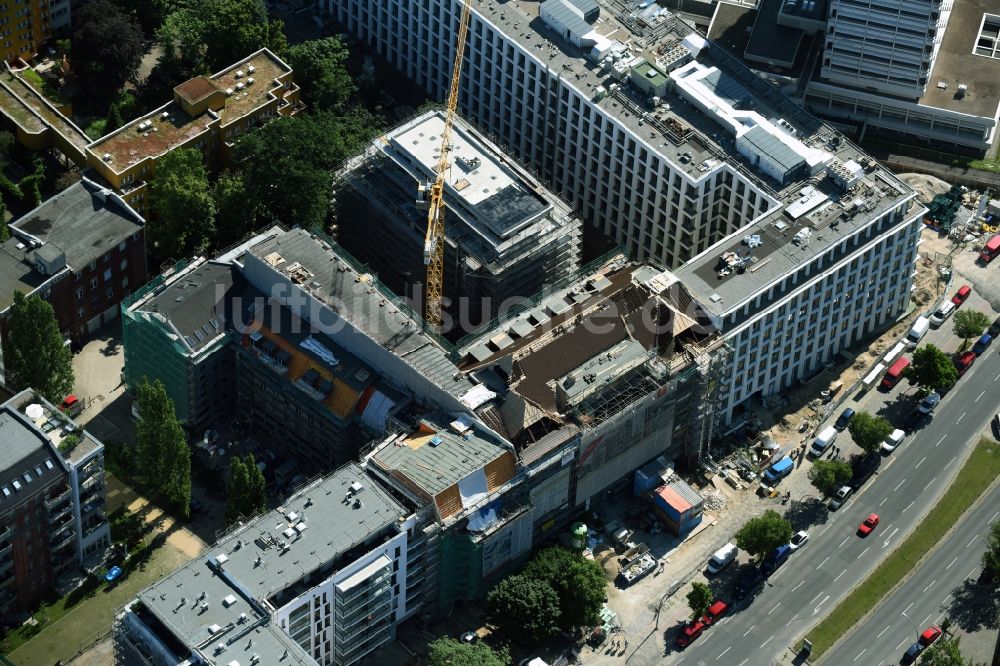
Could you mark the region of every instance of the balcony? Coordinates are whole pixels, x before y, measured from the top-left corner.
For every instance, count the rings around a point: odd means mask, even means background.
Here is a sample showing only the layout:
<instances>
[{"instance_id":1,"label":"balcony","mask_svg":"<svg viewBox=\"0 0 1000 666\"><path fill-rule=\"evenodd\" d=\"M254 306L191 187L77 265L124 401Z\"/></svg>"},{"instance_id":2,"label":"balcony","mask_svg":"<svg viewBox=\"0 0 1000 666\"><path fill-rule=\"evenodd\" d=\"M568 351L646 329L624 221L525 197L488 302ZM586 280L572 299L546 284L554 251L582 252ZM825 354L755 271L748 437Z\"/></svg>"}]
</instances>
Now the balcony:
<instances>
[{"instance_id":1,"label":"balcony","mask_svg":"<svg viewBox=\"0 0 1000 666\"><path fill-rule=\"evenodd\" d=\"M13 558L8 558L5 560L0 560L0 585L7 583L8 579L12 578L14 573L13 566Z\"/></svg>"},{"instance_id":2,"label":"balcony","mask_svg":"<svg viewBox=\"0 0 1000 666\"><path fill-rule=\"evenodd\" d=\"M51 526L61 522L60 519L69 514L73 508L73 502L67 501L49 510L48 521Z\"/></svg>"},{"instance_id":3,"label":"balcony","mask_svg":"<svg viewBox=\"0 0 1000 666\"><path fill-rule=\"evenodd\" d=\"M80 486L81 495L93 489L99 489L103 488L104 474L103 474L86 479Z\"/></svg>"},{"instance_id":4,"label":"balcony","mask_svg":"<svg viewBox=\"0 0 1000 666\"><path fill-rule=\"evenodd\" d=\"M0 532L0 543L7 542L12 538L14 531L14 527L10 526L5 530Z\"/></svg>"},{"instance_id":5,"label":"balcony","mask_svg":"<svg viewBox=\"0 0 1000 666\"><path fill-rule=\"evenodd\" d=\"M69 487L66 488L54 496L44 501L45 508L50 510L58 504L70 497L71 491Z\"/></svg>"},{"instance_id":6,"label":"balcony","mask_svg":"<svg viewBox=\"0 0 1000 666\"><path fill-rule=\"evenodd\" d=\"M4 546L0 547L0 570L9 562L13 562L12 553L12 543L8 543Z\"/></svg>"},{"instance_id":7,"label":"balcony","mask_svg":"<svg viewBox=\"0 0 1000 666\"><path fill-rule=\"evenodd\" d=\"M59 541L51 542L51 549L54 553L67 546L67 545L75 543L76 536L74 531L69 530L64 537L59 536Z\"/></svg>"}]
</instances>

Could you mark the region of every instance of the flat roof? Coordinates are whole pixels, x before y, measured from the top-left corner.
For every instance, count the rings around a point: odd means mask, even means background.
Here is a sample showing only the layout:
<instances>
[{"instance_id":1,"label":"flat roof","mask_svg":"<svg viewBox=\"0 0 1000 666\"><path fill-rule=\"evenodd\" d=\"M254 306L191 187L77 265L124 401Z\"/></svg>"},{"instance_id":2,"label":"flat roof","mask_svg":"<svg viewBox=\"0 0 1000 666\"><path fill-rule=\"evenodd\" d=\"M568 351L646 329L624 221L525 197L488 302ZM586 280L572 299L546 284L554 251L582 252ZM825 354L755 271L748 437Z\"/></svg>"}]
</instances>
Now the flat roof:
<instances>
[{"instance_id":1,"label":"flat roof","mask_svg":"<svg viewBox=\"0 0 1000 666\"><path fill-rule=\"evenodd\" d=\"M353 462L299 490L276 509L257 518L229 534L198 557L140 592L137 599L188 647L205 645L203 652L214 664L229 664L239 649L260 655L260 664L287 663L281 657L287 649L292 663L314 664L313 660L272 621L251 630L274 611L268 599L364 543L391 531L400 517L408 515L406 509ZM313 581L312 587L338 571L333 567ZM226 643L226 651L215 653L215 644ZM348 496L352 484L360 484L361 490ZM223 555L222 576L215 563ZM245 648L252 638L252 649Z\"/></svg>"},{"instance_id":2,"label":"flat roof","mask_svg":"<svg viewBox=\"0 0 1000 666\"><path fill-rule=\"evenodd\" d=\"M761 0L753 27L753 31L745 50L745 56L783 63L794 63L804 34L802 29L781 25L777 21L779 12L784 4L796 0Z\"/></svg>"},{"instance_id":3,"label":"flat roof","mask_svg":"<svg viewBox=\"0 0 1000 666\"><path fill-rule=\"evenodd\" d=\"M171 101L156 110L134 119L119 129L89 144L86 148L118 174L146 158L156 157L206 132L210 126L218 122L223 127L245 116L271 99L276 86L275 79L290 72L291 68L267 49L263 49L207 78L207 82L221 90L233 89L233 95L226 95L224 107L218 111L206 112L195 117L188 115L176 101ZM204 85L195 83L198 78L179 84L178 89L185 93L188 85L196 89L192 92L204 93ZM138 125L151 120L151 128L139 132ZM245 85L249 77L255 79L253 84ZM235 90L242 82L244 89ZM109 155L111 160L104 160L104 155Z\"/></svg>"},{"instance_id":4,"label":"flat roof","mask_svg":"<svg viewBox=\"0 0 1000 666\"><path fill-rule=\"evenodd\" d=\"M924 95L919 99L919 104L982 117L996 117L1000 105L1000 59L974 54L985 13L999 13L996 0L955 0L935 62L928 78L928 85ZM958 87L962 83L968 87L963 97L958 97ZM948 84L946 89L938 88L939 83Z\"/></svg>"},{"instance_id":5,"label":"flat roof","mask_svg":"<svg viewBox=\"0 0 1000 666\"><path fill-rule=\"evenodd\" d=\"M7 507L19 504L51 485L58 478L67 476L65 469L48 444L46 436L32 425L26 415L19 412L13 405L7 404L0 408L0 441L4 442L0 449L0 511Z\"/></svg>"}]
</instances>

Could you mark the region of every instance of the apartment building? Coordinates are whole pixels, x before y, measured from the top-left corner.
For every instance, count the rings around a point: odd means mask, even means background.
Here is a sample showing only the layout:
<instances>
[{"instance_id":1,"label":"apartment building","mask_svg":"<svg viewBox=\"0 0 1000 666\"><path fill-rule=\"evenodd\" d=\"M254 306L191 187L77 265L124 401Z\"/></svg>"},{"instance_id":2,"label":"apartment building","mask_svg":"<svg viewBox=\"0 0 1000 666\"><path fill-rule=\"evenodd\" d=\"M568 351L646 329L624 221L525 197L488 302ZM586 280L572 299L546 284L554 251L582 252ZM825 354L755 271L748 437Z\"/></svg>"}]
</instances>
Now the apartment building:
<instances>
[{"instance_id":1,"label":"apartment building","mask_svg":"<svg viewBox=\"0 0 1000 666\"><path fill-rule=\"evenodd\" d=\"M43 398L28 388L0 405L0 441L4 442L0 456L0 616L10 619L33 610L60 578L75 572L85 561L98 562L110 543L110 531L105 512L103 445Z\"/></svg>"},{"instance_id":2,"label":"apartment building","mask_svg":"<svg viewBox=\"0 0 1000 666\"><path fill-rule=\"evenodd\" d=\"M147 280L144 230L145 220L113 191L84 178L8 225L12 236L0 245L0 323L5 318L16 291L42 297L52 305L61 331L75 345L79 345L102 326L117 321L120 301Z\"/></svg>"},{"instance_id":3,"label":"apartment building","mask_svg":"<svg viewBox=\"0 0 1000 666\"><path fill-rule=\"evenodd\" d=\"M451 158L446 172L445 199L447 210L444 283L445 310L459 331L467 332L495 317L506 300L532 296L546 285L570 276L579 266L580 222L568 205L538 183L529 172L459 117L452 128ZM444 122L444 112L434 111L420 115L382 135L365 153L347 163L339 175L336 199L338 214L338 241L354 256L371 267L387 287L419 304L425 279L424 242L427 225L427 209L413 205L421 190L435 179Z\"/></svg>"},{"instance_id":4,"label":"apartment building","mask_svg":"<svg viewBox=\"0 0 1000 666\"><path fill-rule=\"evenodd\" d=\"M135 119L111 133L86 146L87 165L96 171L138 211L146 211L145 193L147 184L155 176L157 160L171 150L179 148L196 148L202 151L210 167L220 168L228 164L233 146L241 134L251 131L277 115L294 115L300 107L298 87L294 83L291 67L265 48L210 76L199 76L175 86L173 100L151 112Z\"/></svg>"},{"instance_id":5,"label":"apartment building","mask_svg":"<svg viewBox=\"0 0 1000 666\"><path fill-rule=\"evenodd\" d=\"M202 555L150 586L122 608L114 621L115 662L122 666L176 666L183 664L229 665L281 664L350 666L363 660L383 644L394 639L397 624L413 615L421 603L409 596L420 587L409 561L414 519L401 503L369 478L358 465L351 464L305 486L276 509L231 531Z\"/></svg>"},{"instance_id":6,"label":"apartment building","mask_svg":"<svg viewBox=\"0 0 1000 666\"><path fill-rule=\"evenodd\" d=\"M53 30L69 25L69 0L4 0L0 5L0 50L5 61L10 62L20 58L26 60L34 57L46 40L51 37Z\"/></svg>"}]
</instances>

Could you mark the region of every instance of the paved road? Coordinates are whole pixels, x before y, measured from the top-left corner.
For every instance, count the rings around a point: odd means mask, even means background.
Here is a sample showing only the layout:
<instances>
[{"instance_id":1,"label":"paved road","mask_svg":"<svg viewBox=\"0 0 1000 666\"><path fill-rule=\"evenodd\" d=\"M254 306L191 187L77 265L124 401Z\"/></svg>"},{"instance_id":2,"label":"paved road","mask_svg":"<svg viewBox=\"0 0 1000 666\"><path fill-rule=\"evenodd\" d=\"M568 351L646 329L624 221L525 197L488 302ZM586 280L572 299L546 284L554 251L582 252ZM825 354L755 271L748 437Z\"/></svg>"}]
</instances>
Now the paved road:
<instances>
[{"instance_id":1,"label":"paved road","mask_svg":"<svg viewBox=\"0 0 1000 666\"><path fill-rule=\"evenodd\" d=\"M1000 485L997 485L974 509L966 514L956 528L908 580L878 606L866 622L855 629L837 648L826 655L821 662L825 666L856 666L860 664L897 664L904 652L917 638L920 632L931 624L938 624L945 615L956 615L951 606L967 604L977 592L981 557L990 523L1000 517ZM956 624L963 625L961 618Z\"/></svg>"},{"instance_id":2,"label":"paved road","mask_svg":"<svg viewBox=\"0 0 1000 666\"><path fill-rule=\"evenodd\" d=\"M668 630L667 664L718 664L728 666L767 663L783 653L873 569L890 550L901 541L937 501L969 451L974 440L1000 406L1000 357L995 344L943 399L932 420L907 438L898 450L883 462L879 472L837 513L815 512L811 542L774 574L752 602L709 630L683 653L673 650L674 627ZM869 538L860 538L855 534L859 523L873 510L881 515L881 524ZM645 654L635 661L652 663Z\"/></svg>"}]
</instances>

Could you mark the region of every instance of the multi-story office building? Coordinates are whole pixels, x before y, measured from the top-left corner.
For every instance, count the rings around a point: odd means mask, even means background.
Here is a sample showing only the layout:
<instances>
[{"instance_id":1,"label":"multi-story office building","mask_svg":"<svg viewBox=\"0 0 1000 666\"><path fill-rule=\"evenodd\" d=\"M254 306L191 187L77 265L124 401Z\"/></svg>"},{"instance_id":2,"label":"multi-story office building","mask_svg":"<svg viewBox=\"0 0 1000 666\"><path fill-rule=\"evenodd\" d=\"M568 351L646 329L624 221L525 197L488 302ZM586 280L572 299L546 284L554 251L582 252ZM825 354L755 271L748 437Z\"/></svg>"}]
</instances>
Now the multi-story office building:
<instances>
[{"instance_id":1,"label":"multi-story office building","mask_svg":"<svg viewBox=\"0 0 1000 666\"><path fill-rule=\"evenodd\" d=\"M533 295L545 286L571 275L579 266L580 219L573 216L567 204L538 184L533 177L459 117L452 128L450 153L445 185L445 201L447 209L444 282L445 310L465 333L495 317L504 301ZM444 112L430 111L384 134L362 155L350 161L341 172L337 194L339 242L358 259L371 266L384 284L400 295L422 303L422 290L415 285L424 283L424 242L428 214L414 205L419 187L435 179L444 124Z\"/></svg>"},{"instance_id":2,"label":"multi-story office building","mask_svg":"<svg viewBox=\"0 0 1000 666\"><path fill-rule=\"evenodd\" d=\"M199 76L175 86L173 100L152 112L135 119L111 133L89 144L86 149L86 162L115 188L133 207L142 212L147 208L144 199L146 185L155 175L157 160L175 148L196 148L202 151L210 167L220 168L229 162L232 147L240 135L250 131L278 115L293 115L299 108L299 90L294 82L291 68L275 55L265 48L211 76Z\"/></svg>"},{"instance_id":3,"label":"multi-story office building","mask_svg":"<svg viewBox=\"0 0 1000 666\"><path fill-rule=\"evenodd\" d=\"M42 297L52 305L61 331L73 344L79 344L103 325L117 320L120 301L147 280L144 232L145 220L114 192L84 178L10 224L11 237L0 245L0 317L5 317L16 291Z\"/></svg>"},{"instance_id":4,"label":"multi-story office building","mask_svg":"<svg viewBox=\"0 0 1000 666\"><path fill-rule=\"evenodd\" d=\"M13 618L20 612L32 610L61 577L73 572L87 560L99 560L110 543L110 532L105 510L103 445L48 402L28 388L0 405L0 525L0 617Z\"/></svg>"},{"instance_id":5,"label":"multi-story office building","mask_svg":"<svg viewBox=\"0 0 1000 666\"><path fill-rule=\"evenodd\" d=\"M201 556L147 588L117 614L114 627L116 663L121 666L244 665L292 664L349 666L359 662L384 643L393 640L397 624L414 614L420 606L421 575L412 564L411 543L414 537L414 517L392 495L370 479L355 463L303 487L279 508L233 530Z\"/></svg>"}]
</instances>

